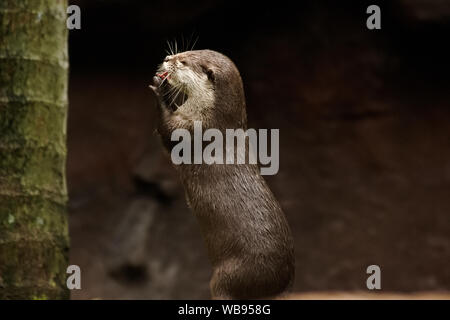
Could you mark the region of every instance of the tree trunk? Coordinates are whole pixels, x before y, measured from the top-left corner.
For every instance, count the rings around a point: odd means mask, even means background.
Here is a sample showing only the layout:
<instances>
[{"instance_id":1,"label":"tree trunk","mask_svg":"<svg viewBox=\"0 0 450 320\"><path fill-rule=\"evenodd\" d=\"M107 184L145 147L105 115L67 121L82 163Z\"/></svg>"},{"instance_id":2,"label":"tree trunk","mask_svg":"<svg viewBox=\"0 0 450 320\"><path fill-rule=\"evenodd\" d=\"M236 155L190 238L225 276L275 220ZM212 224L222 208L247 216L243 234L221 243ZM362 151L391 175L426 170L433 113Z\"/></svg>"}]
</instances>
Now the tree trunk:
<instances>
[{"instance_id":1,"label":"tree trunk","mask_svg":"<svg viewBox=\"0 0 450 320\"><path fill-rule=\"evenodd\" d=\"M61 299L70 297L66 285L66 270L68 262L68 231L66 205L67 191L65 179L67 98L68 60L66 17L67 0L0 0L0 299Z\"/></svg>"}]
</instances>

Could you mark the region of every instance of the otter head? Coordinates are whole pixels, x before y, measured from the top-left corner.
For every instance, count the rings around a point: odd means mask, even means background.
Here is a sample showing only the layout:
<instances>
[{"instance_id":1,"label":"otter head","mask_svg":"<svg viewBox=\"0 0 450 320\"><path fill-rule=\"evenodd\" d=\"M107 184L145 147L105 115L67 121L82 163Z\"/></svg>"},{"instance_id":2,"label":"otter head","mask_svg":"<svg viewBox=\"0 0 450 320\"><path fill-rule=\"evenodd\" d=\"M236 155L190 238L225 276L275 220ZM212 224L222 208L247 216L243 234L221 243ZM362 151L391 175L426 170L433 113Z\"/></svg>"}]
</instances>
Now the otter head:
<instances>
[{"instance_id":1,"label":"otter head","mask_svg":"<svg viewBox=\"0 0 450 320\"><path fill-rule=\"evenodd\" d=\"M193 121L202 121L204 127L221 129L232 128L244 128L246 124L245 99L241 77L234 63L227 57L217 52L209 50L194 50L167 56L159 67L153 83L159 91L162 108L167 108L174 116L178 115Z\"/></svg>"}]
</instances>

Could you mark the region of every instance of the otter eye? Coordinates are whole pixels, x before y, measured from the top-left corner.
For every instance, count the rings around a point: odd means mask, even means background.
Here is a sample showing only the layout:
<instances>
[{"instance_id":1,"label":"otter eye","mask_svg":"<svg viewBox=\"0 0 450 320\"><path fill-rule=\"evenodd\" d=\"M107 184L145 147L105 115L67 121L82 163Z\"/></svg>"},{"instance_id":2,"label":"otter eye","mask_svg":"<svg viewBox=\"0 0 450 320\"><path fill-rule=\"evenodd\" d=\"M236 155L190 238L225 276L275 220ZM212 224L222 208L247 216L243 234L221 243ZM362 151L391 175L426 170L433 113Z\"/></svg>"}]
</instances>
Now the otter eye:
<instances>
[{"instance_id":1,"label":"otter eye","mask_svg":"<svg viewBox=\"0 0 450 320\"><path fill-rule=\"evenodd\" d=\"M207 75L208 79L213 82L215 81L215 77L214 72L212 69L205 66L202 66L202 68L203 72Z\"/></svg>"},{"instance_id":2,"label":"otter eye","mask_svg":"<svg viewBox=\"0 0 450 320\"><path fill-rule=\"evenodd\" d=\"M185 65L188 63L184 60L180 60L181 64Z\"/></svg>"},{"instance_id":3,"label":"otter eye","mask_svg":"<svg viewBox=\"0 0 450 320\"><path fill-rule=\"evenodd\" d=\"M215 81L215 76L212 70L208 70L207 76L208 74L208 79L213 82Z\"/></svg>"}]
</instances>

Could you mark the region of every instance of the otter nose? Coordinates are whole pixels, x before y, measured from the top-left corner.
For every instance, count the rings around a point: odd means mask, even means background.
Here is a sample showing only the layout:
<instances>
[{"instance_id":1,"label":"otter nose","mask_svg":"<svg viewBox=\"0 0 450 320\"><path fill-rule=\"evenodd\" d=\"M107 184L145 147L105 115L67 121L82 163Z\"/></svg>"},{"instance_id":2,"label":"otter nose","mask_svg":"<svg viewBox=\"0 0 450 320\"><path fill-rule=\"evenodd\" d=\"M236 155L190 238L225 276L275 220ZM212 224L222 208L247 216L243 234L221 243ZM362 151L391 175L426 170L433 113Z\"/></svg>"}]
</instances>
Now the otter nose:
<instances>
[{"instance_id":1,"label":"otter nose","mask_svg":"<svg viewBox=\"0 0 450 320\"><path fill-rule=\"evenodd\" d=\"M167 62L171 60L172 58L172 56L166 56L164 60L164 62Z\"/></svg>"}]
</instances>

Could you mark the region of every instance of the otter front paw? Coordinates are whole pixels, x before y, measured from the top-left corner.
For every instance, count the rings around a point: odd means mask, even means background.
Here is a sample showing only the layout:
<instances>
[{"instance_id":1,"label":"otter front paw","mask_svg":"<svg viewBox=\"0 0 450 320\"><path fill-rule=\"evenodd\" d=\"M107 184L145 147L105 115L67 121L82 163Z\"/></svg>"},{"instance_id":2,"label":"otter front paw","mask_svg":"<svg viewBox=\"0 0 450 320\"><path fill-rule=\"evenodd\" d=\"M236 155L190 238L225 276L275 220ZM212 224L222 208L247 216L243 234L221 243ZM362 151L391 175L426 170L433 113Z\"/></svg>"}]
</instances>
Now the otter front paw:
<instances>
[{"instance_id":1,"label":"otter front paw","mask_svg":"<svg viewBox=\"0 0 450 320\"><path fill-rule=\"evenodd\" d=\"M185 97L187 95L181 95L175 92L174 93L174 88L170 85L166 79L167 77L167 73L161 74L163 75L158 74L153 77L153 83L149 87L154 93L157 99L158 103L158 109L164 113L168 113L172 114L178 107L176 103L180 101L179 97L181 96Z\"/></svg>"},{"instance_id":2,"label":"otter front paw","mask_svg":"<svg viewBox=\"0 0 450 320\"><path fill-rule=\"evenodd\" d=\"M161 83L161 79L160 79L156 76L154 76L153 79L153 83L149 85L149 87L155 95L158 101L158 103L160 103L162 102L160 89Z\"/></svg>"}]
</instances>

